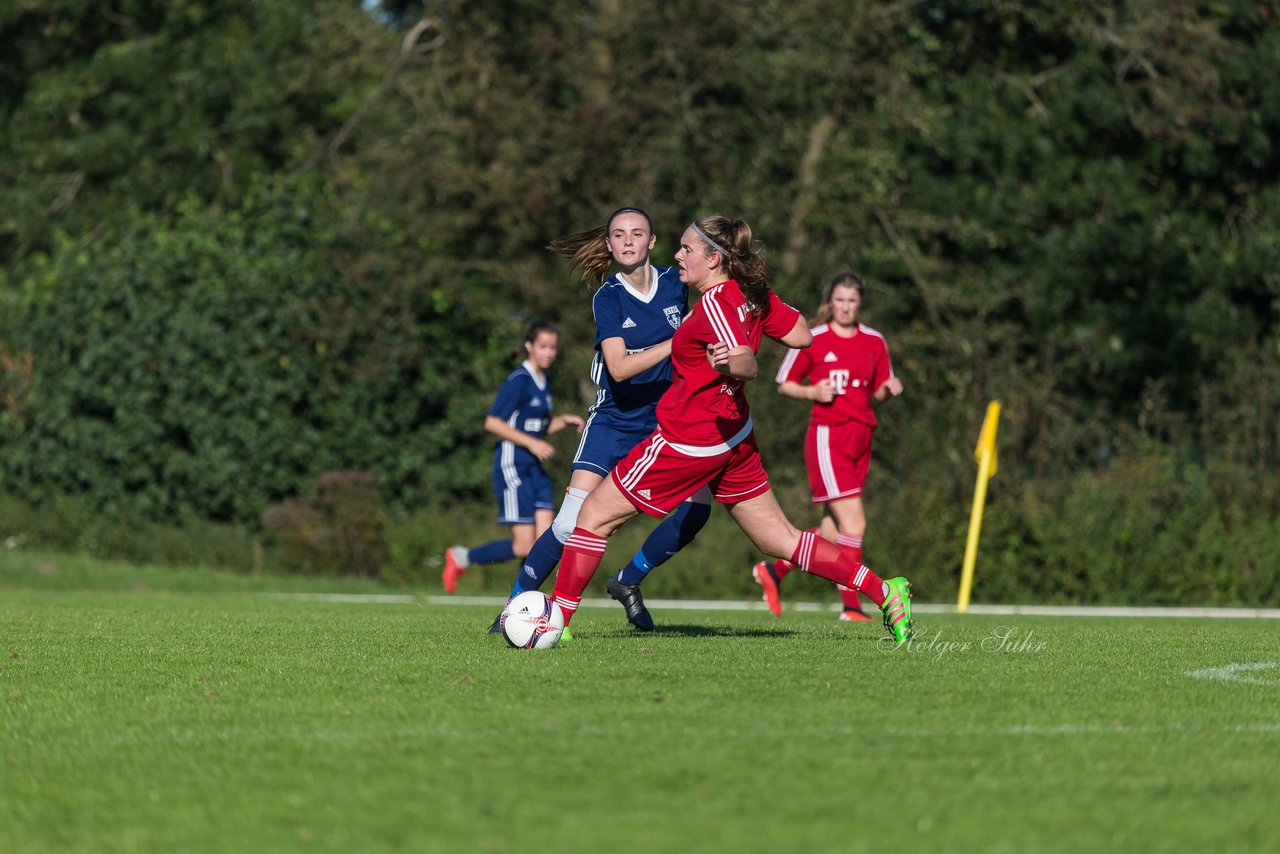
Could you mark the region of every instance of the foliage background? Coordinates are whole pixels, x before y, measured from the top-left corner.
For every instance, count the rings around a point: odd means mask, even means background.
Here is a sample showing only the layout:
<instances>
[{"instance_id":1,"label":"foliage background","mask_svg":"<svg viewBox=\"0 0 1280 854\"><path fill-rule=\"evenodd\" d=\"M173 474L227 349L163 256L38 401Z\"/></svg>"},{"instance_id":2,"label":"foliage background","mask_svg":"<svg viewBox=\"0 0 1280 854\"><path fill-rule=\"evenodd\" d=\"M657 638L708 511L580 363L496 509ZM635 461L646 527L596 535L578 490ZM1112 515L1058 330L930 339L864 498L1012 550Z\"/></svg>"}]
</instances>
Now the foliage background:
<instances>
[{"instance_id":1,"label":"foliage background","mask_svg":"<svg viewBox=\"0 0 1280 854\"><path fill-rule=\"evenodd\" d=\"M712 211L746 218L770 250L783 298L809 310L830 273L852 265L872 283L863 319L886 333L908 394L883 407L869 492L868 555L878 566L911 573L926 596L949 597L958 570L974 473L970 453L987 399L1003 401L1000 472L990 491L976 595L1012 599L1275 603L1280 600L1277 464L1280 459L1280 155L1280 5L1275 2L757 2L383 2L323 2L18 0L0 10L0 463L7 534L82 548L144 530L186 532L133 538L130 555L183 536L228 544L242 566L268 509L310 493L326 471L372 471L390 542L384 577L412 584L433 576L435 555L455 538L489 538L488 443L478 427L525 323L543 315L561 323L566 344L554 376L561 407L582 410L591 399L589 294L544 247L551 237L588 227L621 203L643 205L657 221L661 262L685 221ZM811 518L798 454L806 413L763 383L751 390L764 450L783 502L799 520ZM655 592L740 594L751 549L721 524L652 583ZM765 351L765 376L781 352Z\"/></svg>"}]
</instances>

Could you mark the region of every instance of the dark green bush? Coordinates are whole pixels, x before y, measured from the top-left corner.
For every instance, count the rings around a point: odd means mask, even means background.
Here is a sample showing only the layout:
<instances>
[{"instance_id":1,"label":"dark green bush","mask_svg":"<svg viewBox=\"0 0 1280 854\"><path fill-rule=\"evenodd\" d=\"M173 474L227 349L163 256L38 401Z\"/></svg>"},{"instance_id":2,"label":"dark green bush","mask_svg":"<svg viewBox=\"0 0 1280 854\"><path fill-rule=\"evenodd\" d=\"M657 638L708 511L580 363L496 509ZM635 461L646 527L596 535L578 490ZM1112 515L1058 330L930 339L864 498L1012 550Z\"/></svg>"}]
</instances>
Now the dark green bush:
<instances>
[{"instance_id":1,"label":"dark green bush","mask_svg":"<svg viewBox=\"0 0 1280 854\"><path fill-rule=\"evenodd\" d=\"M262 516L262 527L268 533L284 564L307 574L353 575L366 578L380 578L387 554L384 517L376 481L368 471L347 470L327 473L317 478L312 497L299 496L267 510Z\"/></svg>"},{"instance_id":2,"label":"dark green bush","mask_svg":"<svg viewBox=\"0 0 1280 854\"><path fill-rule=\"evenodd\" d=\"M92 506L81 498L56 497L34 504L28 504L11 497L0 498L0 542L4 547L89 554L96 557L179 567L196 566L246 572L281 570L265 558L256 533L242 525L192 520L183 525L156 522L142 517L125 504L108 507Z\"/></svg>"},{"instance_id":3,"label":"dark green bush","mask_svg":"<svg viewBox=\"0 0 1280 854\"><path fill-rule=\"evenodd\" d=\"M332 263L329 252L344 239L332 200L312 181L283 178L259 184L237 211L206 209L190 199L173 217L124 210L106 235L65 242L52 254L29 262L20 316L7 316L1 338L0 475L11 489L30 496L78 495L101 507L126 502L141 518L254 522L267 506L297 494L320 472L354 467L372 470L394 503L419 505L482 485L487 445L477 429L498 376L509 367L487 353L484 336L457 335L468 319L448 297L417 282L389 283L372 293L351 282ZM483 379L474 379L475 352Z\"/></svg>"}]
</instances>

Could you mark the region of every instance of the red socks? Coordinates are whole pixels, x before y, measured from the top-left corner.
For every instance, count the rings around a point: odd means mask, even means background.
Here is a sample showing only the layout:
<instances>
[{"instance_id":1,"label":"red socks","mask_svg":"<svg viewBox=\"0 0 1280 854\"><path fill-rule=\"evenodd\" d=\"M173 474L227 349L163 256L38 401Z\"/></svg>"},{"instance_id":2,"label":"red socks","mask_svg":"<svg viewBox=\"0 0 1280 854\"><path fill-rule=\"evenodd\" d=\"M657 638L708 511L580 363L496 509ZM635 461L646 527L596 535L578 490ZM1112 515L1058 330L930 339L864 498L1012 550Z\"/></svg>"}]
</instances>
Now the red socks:
<instances>
[{"instance_id":1,"label":"red socks","mask_svg":"<svg viewBox=\"0 0 1280 854\"><path fill-rule=\"evenodd\" d=\"M782 559L778 559L773 562L772 566L777 581L780 582L792 569L796 568L796 563ZM808 533L818 534L820 529L816 528L807 529Z\"/></svg>"},{"instance_id":2,"label":"red socks","mask_svg":"<svg viewBox=\"0 0 1280 854\"><path fill-rule=\"evenodd\" d=\"M853 559L861 563L863 538L842 532L837 534L837 545ZM861 610L861 604L858 592L842 585L836 585L841 597L843 608L847 610Z\"/></svg>"},{"instance_id":3,"label":"red socks","mask_svg":"<svg viewBox=\"0 0 1280 854\"><path fill-rule=\"evenodd\" d=\"M853 548L837 546L823 539L813 530L802 532L791 562L809 572L848 588L864 594L878 606L884 602L883 581L851 554ZM552 596L564 612L567 626L580 604L583 593L603 558L608 540L583 528L575 528L565 545ZM856 600L852 607L858 607Z\"/></svg>"},{"instance_id":4,"label":"red socks","mask_svg":"<svg viewBox=\"0 0 1280 854\"><path fill-rule=\"evenodd\" d=\"M852 558L860 562L862 558L862 554L863 538L842 532L837 534L836 544L849 553Z\"/></svg>"},{"instance_id":5,"label":"red socks","mask_svg":"<svg viewBox=\"0 0 1280 854\"><path fill-rule=\"evenodd\" d=\"M778 559L773 562L772 567L777 580L780 582L796 565L789 561L782 559Z\"/></svg>"},{"instance_id":6,"label":"red socks","mask_svg":"<svg viewBox=\"0 0 1280 854\"><path fill-rule=\"evenodd\" d=\"M839 547L823 539L811 531L803 531L795 551L790 559L810 573L856 590L866 595L878 606L885 600L883 581L866 566L855 560Z\"/></svg>"},{"instance_id":7,"label":"red socks","mask_svg":"<svg viewBox=\"0 0 1280 854\"><path fill-rule=\"evenodd\" d=\"M850 589L841 585L836 585L841 597L843 610L861 610L861 603L858 592Z\"/></svg>"},{"instance_id":8,"label":"red socks","mask_svg":"<svg viewBox=\"0 0 1280 854\"><path fill-rule=\"evenodd\" d=\"M593 576L604 555L607 539L582 528L575 528L565 545L565 549L556 576L552 597L564 612L566 627L580 604L583 592Z\"/></svg>"}]
</instances>

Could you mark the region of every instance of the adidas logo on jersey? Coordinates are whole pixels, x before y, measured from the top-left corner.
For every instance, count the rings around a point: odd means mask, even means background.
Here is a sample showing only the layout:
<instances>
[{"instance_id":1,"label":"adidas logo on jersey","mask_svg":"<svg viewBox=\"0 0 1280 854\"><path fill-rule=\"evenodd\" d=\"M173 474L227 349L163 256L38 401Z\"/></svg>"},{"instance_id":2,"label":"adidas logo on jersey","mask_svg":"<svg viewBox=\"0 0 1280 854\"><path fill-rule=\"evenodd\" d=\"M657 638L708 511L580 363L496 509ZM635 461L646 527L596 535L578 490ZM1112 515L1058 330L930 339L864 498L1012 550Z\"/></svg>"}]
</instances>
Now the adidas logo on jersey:
<instances>
[{"instance_id":1,"label":"adidas logo on jersey","mask_svg":"<svg viewBox=\"0 0 1280 854\"><path fill-rule=\"evenodd\" d=\"M649 489L643 489L643 488L636 491L639 496L646 500L651 500L651 494Z\"/></svg>"},{"instance_id":2,"label":"adidas logo on jersey","mask_svg":"<svg viewBox=\"0 0 1280 854\"><path fill-rule=\"evenodd\" d=\"M628 316L622 324L622 328L626 329L631 328L635 328L637 325L633 319Z\"/></svg>"},{"instance_id":3,"label":"adidas logo on jersey","mask_svg":"<svg viewBox=\"0 0 1280 854\"><path fill-rule=\"evenodd\" d=\"M834 352L829 351L824 358L824 363L837 362L838 358Z\"/></svg>"}]
</instances>

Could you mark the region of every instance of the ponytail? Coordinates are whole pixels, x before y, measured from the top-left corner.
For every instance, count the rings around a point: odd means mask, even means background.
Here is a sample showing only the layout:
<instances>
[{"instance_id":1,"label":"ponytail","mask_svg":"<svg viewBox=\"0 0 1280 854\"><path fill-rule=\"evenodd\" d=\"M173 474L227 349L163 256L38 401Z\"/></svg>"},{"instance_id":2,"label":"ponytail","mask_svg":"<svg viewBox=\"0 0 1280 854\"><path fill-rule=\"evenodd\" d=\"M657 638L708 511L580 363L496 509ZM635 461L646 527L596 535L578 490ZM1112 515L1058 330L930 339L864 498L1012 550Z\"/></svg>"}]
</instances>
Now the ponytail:
<instances>
[{"instance_id":1,"label":"ponytail","mask_svg":"<svg viewBox=\"0 0 1280 854\"><path fill-rule=\"evenodd\" d=\"M724 268L728 275L737 282L748 304L751 314L757 318L762 317L769 305L770 300L772 273L761 250L754 245L752 229L744 220L712 215L695 220L691 226L703 239L708 250L720 253L723 258Z\"/></svg>"}]
</instances>

